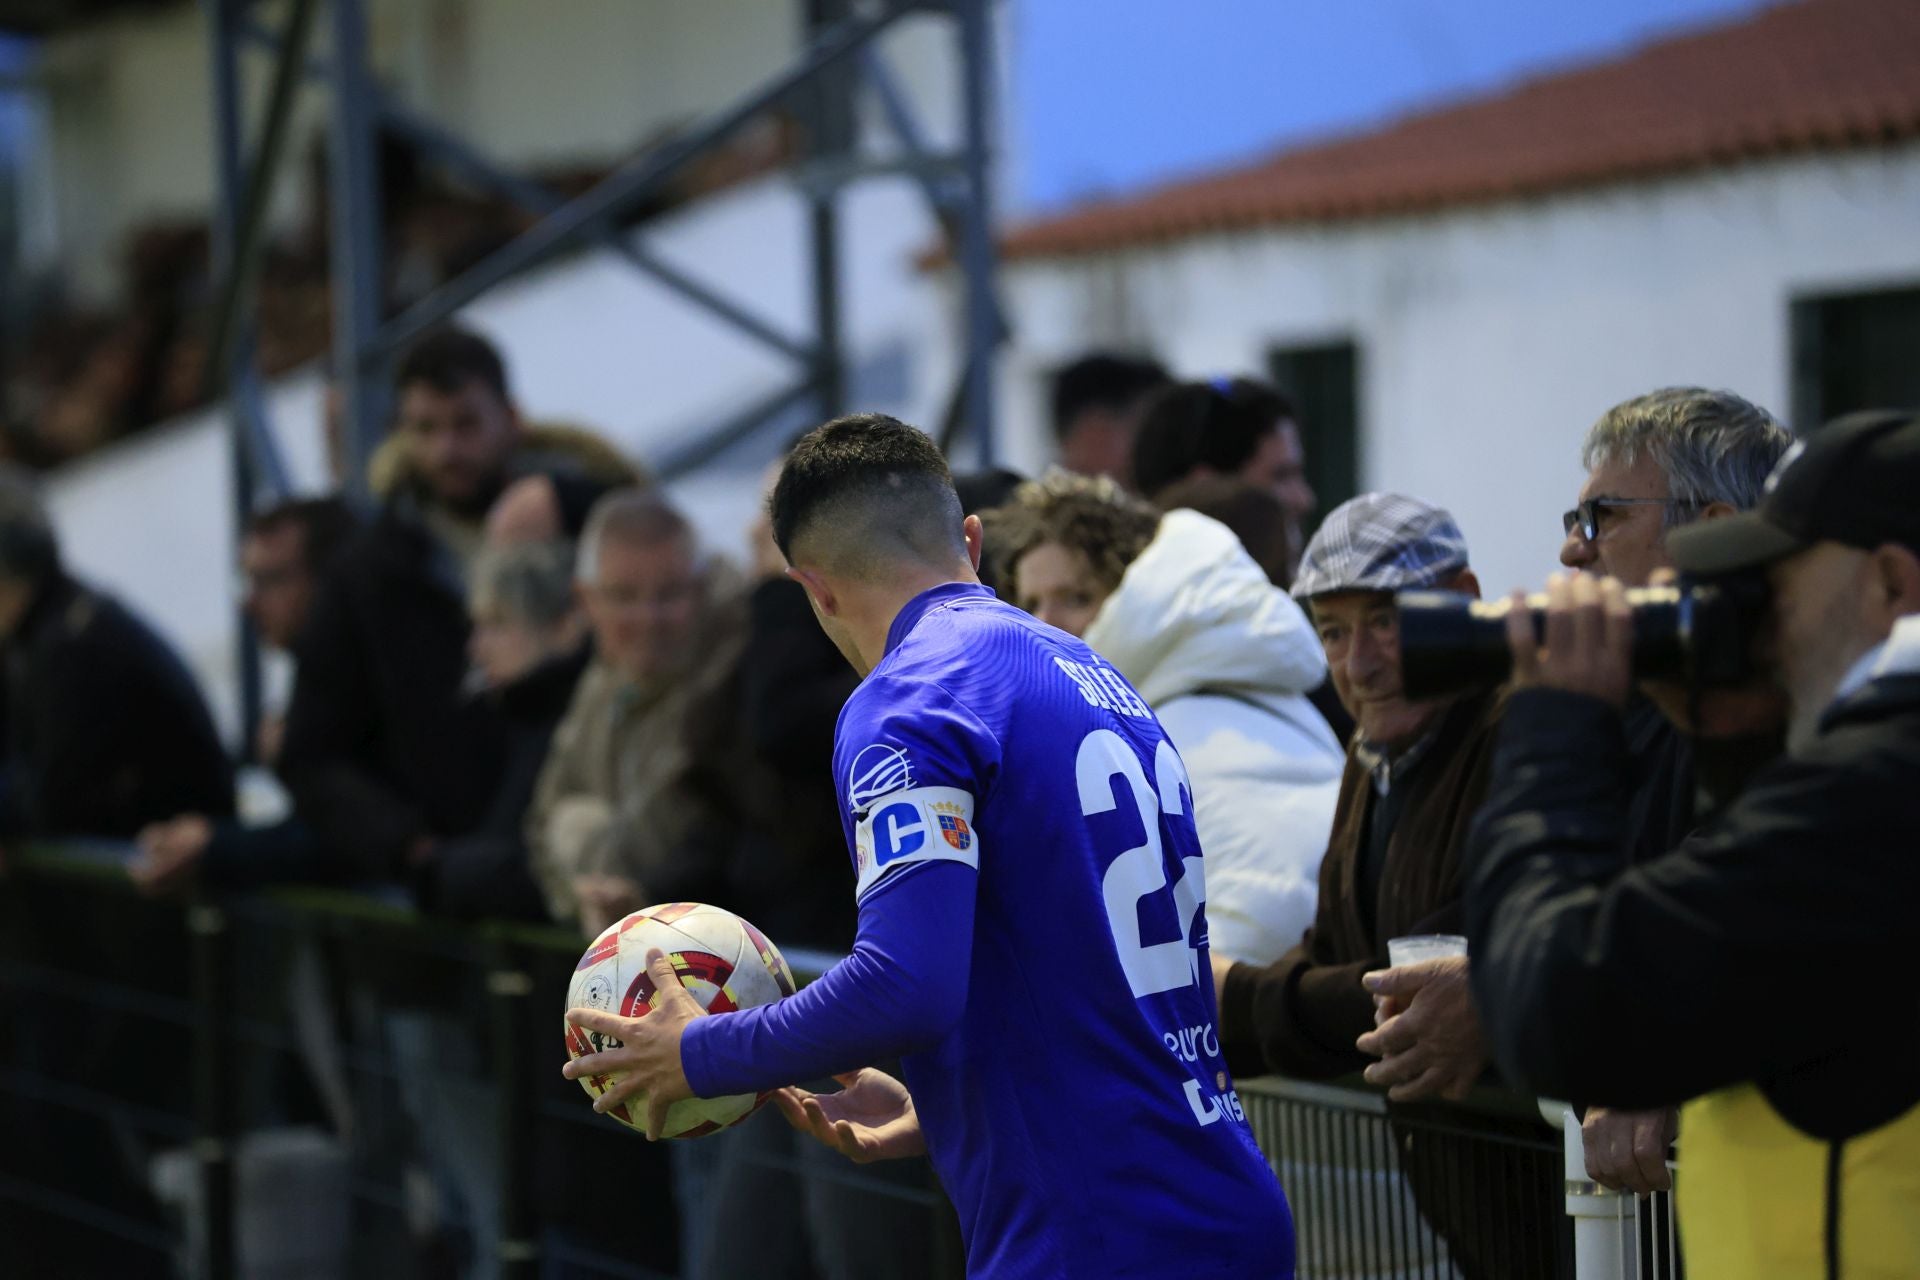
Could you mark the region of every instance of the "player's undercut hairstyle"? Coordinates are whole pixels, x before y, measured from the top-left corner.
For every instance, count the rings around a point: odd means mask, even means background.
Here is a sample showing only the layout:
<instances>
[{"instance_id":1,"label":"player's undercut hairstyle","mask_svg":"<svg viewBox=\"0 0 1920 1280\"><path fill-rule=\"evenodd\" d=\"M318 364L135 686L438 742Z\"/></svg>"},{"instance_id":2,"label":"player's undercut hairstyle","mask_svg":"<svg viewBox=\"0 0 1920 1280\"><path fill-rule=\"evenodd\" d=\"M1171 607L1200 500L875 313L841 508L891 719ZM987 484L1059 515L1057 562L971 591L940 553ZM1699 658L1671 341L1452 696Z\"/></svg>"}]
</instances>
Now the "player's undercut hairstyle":
<instances>
[{"instance_id":1,"label":"player's undercut hairstyle","mask_svg":"<svg viewBox=\"0 0 1920 1280\"><path fill-rule=\"evenodd\" d=\"M1020 561L1036 548L1053 543L1082 555L1103 587L1110 592L1117 588L1126 570L1152 540L1159 526L1160 513L1107 478L1086 477L1056 469L1037 481L1022 485L994 529L1005 545L996 562L1009 587L1017 580Z\"/></svg>"},{"instance_id":2,"label":"player's undercut hairstyle","mask_svg":"<svg viewBox=\"0 0 1920 1280\"><path fill-rule=\"evenodd\" d=\"M945 566L966 557L962 508L946 462L935 442L922 431L885 414L865 413L836 418L809 432L791 450L768 502L773 539L791 564L799 553L837 573L860 576L900 562Z\"/></svg>"},{"instance_id":3,"label":"player's undercut hairstyle","mask_svg":"<svg viewBox=\"0 0 1920 1280\"><path fill-rule=\"evenodd\" d=\"M1729 391L1671 386L1631 399L1609 409L1590 430L1583 445L1582 462L1589 470L1608 462L1629 466L1642 456L1651 457L1665 477L1671 502L1664 516L1669 527L1690 522L1712 503L1724 502L1743 512L1759 504L1766 480L1793 441L1789 432L1766 410Z\"/></svg>"},{"instance_id":4,"label":"player's undercut hairstyle","mask_svg":"<svg viewBox=\"0 0 1920 1280\"><path fill-rule=\"evenodd\" d=\"M1127 411L1145 397L1171 384L1173 379L1159 362L1145 356L1103 352L1089 353L1058 369L1052 376L1050 391L1050 418L1056 438L1063 438L1076 419L1088 410L1097 409L1118 413Z\"/></svg>"},{"instance_id":5,"label":"player's undercut hairstyle","mask_svg":"<svg viewBox=\"0 0 1920 1280\"><path fill-rule=\"evenodd\" d=\"M503 403L511 400L504 362L496 346L476 332L448 324L429 332L408 349L396 369L394 383L398 391L418 382L446 396L458 393L471 383L480 382Z\"/></svg>"},{"instance_id":6,"label":"player's undercut hairstyle","mask_svg":"<svg viewBox=\"0 0 1920 1280\"><path fill-rule=\"evenodd\" d=\"M608 539L633 547L648 547L683 539L691 546L695 541L693 528L686 518L657 491L630 487L612 491L595 503L588 516L578 544L575 577L581 585L591 586L598 582L601 551Z\"/></svg>"},{"instance_id":7,"label":"player's undercut hairstyle","mask_svg":"<svg viewBox=\"0 0 1920 1280\"><path fill-rule=\"evenodd\" d=\"M1276 431L1282 419L1297 417L1292 401L1273 385L1250 378L1220 378L1205 382L1184 383L1166 389L1149 404L1134 443L1133 465L1136 488L1150 499L1203 468L1222 474L1233 474L1250 461L1264 439Z\"/></svg>"}]
</instances>

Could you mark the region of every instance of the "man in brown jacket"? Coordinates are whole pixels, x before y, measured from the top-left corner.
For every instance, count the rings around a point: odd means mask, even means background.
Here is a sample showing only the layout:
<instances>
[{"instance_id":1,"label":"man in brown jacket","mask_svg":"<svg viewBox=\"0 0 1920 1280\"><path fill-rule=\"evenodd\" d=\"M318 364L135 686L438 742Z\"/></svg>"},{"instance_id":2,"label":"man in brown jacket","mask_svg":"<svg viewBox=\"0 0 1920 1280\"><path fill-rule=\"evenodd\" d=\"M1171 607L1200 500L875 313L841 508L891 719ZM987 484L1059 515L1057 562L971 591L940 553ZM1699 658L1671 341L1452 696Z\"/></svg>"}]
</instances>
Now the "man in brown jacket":
<instances>
[{"instance_id":1,"label":"man in brown jacket","mask_svg":"<svg viewBox=\"0 0 1920 1280\"><path fill-rule=\"evenodd\" d=\"M1259 967L1213 956L1224 1036L1244 1066L1301 1077L1326 1077L1365 1070L1373 1060L1355 1042L1376 1029L1376 1003L1361 976L1386 966L1386 940L1403 935L1458 932L1462 841L1485 787L1498 700L1490 693L1419 703L1402 697L1394 591L1436 587L1479 594L1463 538L1447 512L1399 495L1367 494L1332 512L1308 548L1292 592L1307 605L1325 650L1337 693L1357 722L1324 862L1315 923L1297 945L1272 965ZM1423 1033L1369 1072L1397 1100L1464 1093L1487 1066L1463 973L1428 985L1405 1001L1402 1020Z\"/></svg>"},{"instance_id":2,"label":"man in brown jacket","mask_svg":"<svg viewBox=\"0 0 1920 1280\"><path fill-rule=\"evenodd\" d=\"M1325 649L1335 690L1356 722L1319 885L1316 919L1298 945L1267 967L1212 955L1224 1045L1235 1073L1325 1078L1363 1071L1393 1101L1400 1161L1420 1209L1451 1248L1454 1263L1470 1278L1552 1274L1554 1206L1540 1187L1488 1175L1483 1146L1426 1132L1423 1117L1400 1104L1465 1095L1490 1064L1462 958L1388 971L1395 994L1378 1000L1362 977L1388 967L1387 940L1402 936L1461 932L1465 836L1487 789L1501 700L1494 690L1427 702L1402 695L1396 590L1435 588L1480 594L1463 537L1448 512L1402 495L1366 494L1331 512L1305 552L1292 593L1306 605ZM1486 1228L1494 1205L1509 1220L1538 1218L1497 1238Z\"/></svg>"}]
</instances>

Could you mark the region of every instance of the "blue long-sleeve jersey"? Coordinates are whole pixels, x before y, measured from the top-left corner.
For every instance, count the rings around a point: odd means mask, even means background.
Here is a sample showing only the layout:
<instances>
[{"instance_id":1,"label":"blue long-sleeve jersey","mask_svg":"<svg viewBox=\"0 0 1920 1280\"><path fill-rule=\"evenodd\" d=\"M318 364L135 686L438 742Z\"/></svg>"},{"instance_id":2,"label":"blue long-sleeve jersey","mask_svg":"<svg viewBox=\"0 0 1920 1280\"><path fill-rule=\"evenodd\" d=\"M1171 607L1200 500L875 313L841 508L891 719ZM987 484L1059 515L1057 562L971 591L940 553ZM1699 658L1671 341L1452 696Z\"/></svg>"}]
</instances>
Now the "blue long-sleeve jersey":
<instances>
[{"instance_id":1,"label":"blue long-sleeve jersey","mask_svg":"<svg viewBox=\"0 0 1920 1280\"><path fill-rule=\"evenodd\" d=\"M834 765L857 882L859 934L851 957L794 997L758 1009L695 1020L681 1047L688 1080L700 1095L755 1091L899 1055L932 1159L959 1213L972 1277L1291 1277L1293 1230L1283 1194L1255 1145L1221 1057L1206 942L1202 864L1185 770L1148 707L1113 669L1079 641L995 600L984 587L954 583L918 595L892 624L885 656L843 709Z\"/></svg>"}]
</instances>

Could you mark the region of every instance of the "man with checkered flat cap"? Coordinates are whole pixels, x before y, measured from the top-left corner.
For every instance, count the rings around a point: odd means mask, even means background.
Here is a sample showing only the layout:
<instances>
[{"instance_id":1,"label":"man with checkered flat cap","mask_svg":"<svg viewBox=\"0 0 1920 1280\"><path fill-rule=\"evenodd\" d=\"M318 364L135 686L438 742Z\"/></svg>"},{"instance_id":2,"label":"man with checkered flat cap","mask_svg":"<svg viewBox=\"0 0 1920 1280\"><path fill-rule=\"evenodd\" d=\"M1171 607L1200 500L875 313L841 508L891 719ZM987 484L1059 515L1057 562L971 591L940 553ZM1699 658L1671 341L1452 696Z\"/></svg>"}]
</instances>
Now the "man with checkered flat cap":
<instances>
[{"instance_id":1,"label":"man with checkered flat cap","mask_svg":"<svg viewBox=\"0 0 1920 1280\"><path fill-rule=\"evenodd\" d=\"M1465 959L1444 959L1388 971L1387 940L1398 936L1460 933L1466 832L1485 794L1500 703L1498 692L1480 691L1448 699L1415 702L1402 695L1396 591L1444 589L1479 595L1463 535L1447 511L1410 497L1371 492L1333 510L1307 547L1292 591L1312 615L1341 701L1356 721L1327 851L1321 866L1316 920L1300 942L1271 966L1255 966L1213 954L1223 1038L1236 1073L1276 1072L1298 1078L1326 1078L1364 1071L1397 1104L1464 1096L1490 1064L1469 993ZM1403 1127L1403 1166L1427 1218L1447 1239L1456 1264L1467 1277L1552 1274L1554 1240L1471 1224L1467 1211L1482 1200L1514 1207L1519 1222L1526 1191L1473 1177L1470 1159L1425 1137L1415 1159ZM1362 976L1386 969L1392 995L1377 1002ZM1554 1206L1543 1201L1536 1221L1552 1222Z\"/></svg>"},{"instance_id":2,"label":"man with checkered flat cap","mask_svg":"<svg viewBox=\"0 0 1920 1280\"><path fill-rule=\"evenodd\" d=\"M1667 549L1681 572L1709 581L1734 573L1763 574L1771 602L1754 628L1754 659L1788 702L1788 747L1710 821L1663 855L1622 870L1617 851L1632 769L1618 714L1631 685L1632 614L1613 579L1558 579L1551 583L1543 645L1528 623L1509 628L1518 687L1500 736L1490 798L1472 833L1466 922L1483 1025L1505 1076L1524 1088L1634 1109L1684 1104L1676 1202L1690 1275L1748 1280L1920 1276L1920 986L1911 979L1920 867L1920 419L1906 412L1851 415L1817 430L1782 457L1756 510L1673 531ZM1704 692L1685 726L1703 745L1737 729L1742 692Z\"/></svg>"}]
</instances>

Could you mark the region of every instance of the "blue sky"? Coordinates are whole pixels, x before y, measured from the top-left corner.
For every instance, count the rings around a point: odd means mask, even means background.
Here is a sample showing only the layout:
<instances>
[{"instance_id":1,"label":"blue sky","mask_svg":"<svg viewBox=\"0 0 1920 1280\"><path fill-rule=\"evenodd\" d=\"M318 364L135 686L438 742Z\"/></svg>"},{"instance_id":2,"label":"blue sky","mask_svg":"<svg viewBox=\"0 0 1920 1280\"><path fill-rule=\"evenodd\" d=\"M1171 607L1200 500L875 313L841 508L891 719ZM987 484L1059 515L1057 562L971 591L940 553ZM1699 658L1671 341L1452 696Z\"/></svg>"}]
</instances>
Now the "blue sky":
<instances>
[{"instance_id":1,"label":"blue sky","mask_svg":"<svg viewBox=\"0 0 1920 1280\"><path fill-rule=\"evenodd\" d=\"M1721 22L1767 6L1764 0L1015 0L1011 7L1012 75L1006 106L1014 137L1004 199L1009 211L1035 212L1143 186L1272 150L1284 143L1352 129L1431 103L1479 93L1557 67L1604 57L1669 32Z\"/></svg>"}]
</instances>

